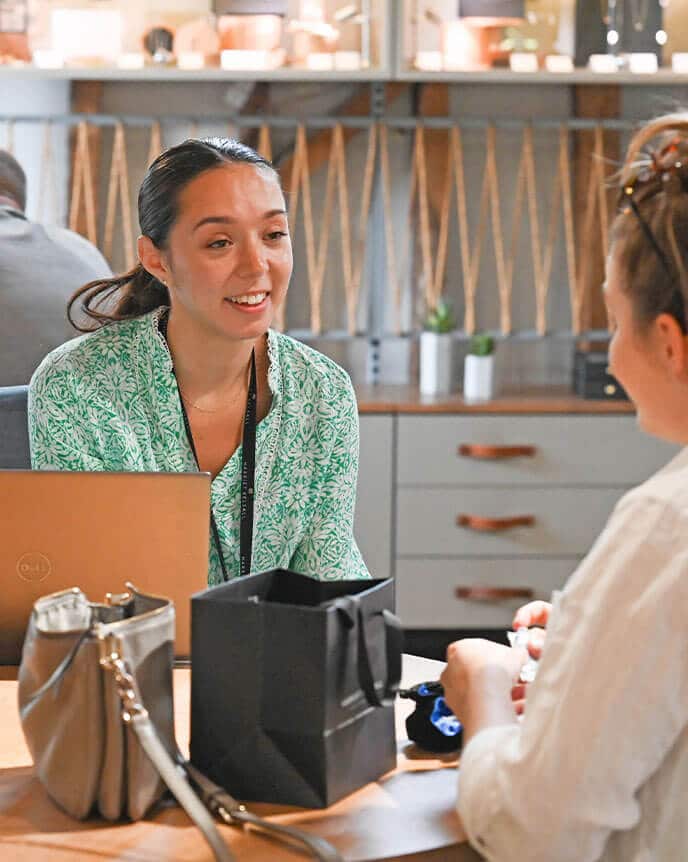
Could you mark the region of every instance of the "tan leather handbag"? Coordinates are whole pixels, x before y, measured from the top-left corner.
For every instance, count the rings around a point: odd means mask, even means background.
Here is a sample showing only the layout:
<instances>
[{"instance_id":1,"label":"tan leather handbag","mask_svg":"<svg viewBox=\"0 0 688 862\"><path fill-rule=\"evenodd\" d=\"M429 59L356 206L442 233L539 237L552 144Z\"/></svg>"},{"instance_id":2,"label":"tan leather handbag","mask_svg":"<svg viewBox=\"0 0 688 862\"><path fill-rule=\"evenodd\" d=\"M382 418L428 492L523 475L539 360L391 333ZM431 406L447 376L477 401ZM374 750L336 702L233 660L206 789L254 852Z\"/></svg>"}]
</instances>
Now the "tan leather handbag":
<instances>
[{"instance_id":1,"label":"tan leather handbag","mask_svg":"<svg viewBox=\"0 0 688 862\"><path fill-rule=\"evenodd\" d=\"M174 630L174 605L167 599L143 594L127 583L128 593L107 596L105 604L93 603L77 588L45 596L35 603L27 631L19 674L19 709L23 729L38 777L53 800L70 815L81 820L96 811L107 819L140 819L165 792L165 784L202 832L219 862L230 862L234 859L214 823L212 814L229 824L248 825L298 842L323 862L342 862L338 853L325 840L256 817L184 760L175 742L172 685Z\"/></svg>"}]
</instances>

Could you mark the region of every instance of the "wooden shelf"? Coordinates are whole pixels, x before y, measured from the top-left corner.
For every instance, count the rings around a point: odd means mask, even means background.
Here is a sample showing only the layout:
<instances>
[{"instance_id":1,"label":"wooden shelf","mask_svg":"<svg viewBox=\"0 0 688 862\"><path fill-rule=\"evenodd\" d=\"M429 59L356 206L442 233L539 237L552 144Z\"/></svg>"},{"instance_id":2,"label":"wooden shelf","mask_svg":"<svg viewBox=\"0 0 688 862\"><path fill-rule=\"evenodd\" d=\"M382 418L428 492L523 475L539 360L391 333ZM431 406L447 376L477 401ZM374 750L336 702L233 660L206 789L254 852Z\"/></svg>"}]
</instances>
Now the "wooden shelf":
<instances>
[{"instance_id":1,"label":"wooden shelf","mask_svg":"<svg viewBox=\"0 0 688 862\"><path fill-rule=\"evenodd\" d=\"M591 400L579 398L567 387L537 387L508 391L499 395L493 401L477 404L466 404L460 394L452 394L448 396L422 396L416 386L379 385L379 386L356 386L356 393L361 414L389 413L400 414L442 413L447 414L567 414L614 415L635 413L635 408L629 401Z\"/></svg>"},{"instance_id":2,"label":"wooden shelf","mask_svg":"<svg viewBox=\"0 0 688 862\"><path fill-rule=\"evenodd\" d=\"M507 69L496 69L484 71L453 71L425 72L417 70L404 70L395 74L383 68L354 71L337 70L321 71L287 67L270 70L226 70L218 68L187 70L174 67L149 67L133 70L103 67L44 69L27 65L23 66L0 66L0 81L5 79L87 81L146 81L159 83L256 81L275 82L319 81L328 82L370 82L377 81L419 83L507 84L588 85L661 86L688 86L688 74L675 73L668 69L662 69L655 73L639 74L624 72L605 74L591 72L586 69L577 69L569 73L552 73L545 71L530 73L513 72Z\"/></svg>"},{"instance_id":3,"label":"wooden shelf","mask_svg":"<svg viewBox=\"0 0 688 862\"><path fill-rule=\"evenodd\" d=\"M493 69L481 71L439 71L435 72L410 69L399 71L395 76L398 81L438 83L513 84L584 85L683 86L688 85L688 74L676 73L667 68L651 73L644 74L621 71L614 73L596 73L584 68L579 68L567 73L555 73L546 71L528 72L513 72L509 69Z\"/></svg>"},{"instance_id":4,"label":"wooden shelf","mask_svg":"<svg viewBox=\"0 0 688 862\"><path fill-rule=\"evenodd\" d=\"M187 70L174 67L146 67L142 69L130 70L106 67L43 69L28 65L24 66L0 66L0 81L6 79L85 81L101 81L105 82L132 81L163 83L198 82L268 81L272 82L321 81L343 82L352 81L357 82L391 80L389 73L381 69L371 69L356 71L317 71L295 68L282 68L271 70L226 70L219 68L209 68L198 70Z\"/></svg>"}]
</instances>

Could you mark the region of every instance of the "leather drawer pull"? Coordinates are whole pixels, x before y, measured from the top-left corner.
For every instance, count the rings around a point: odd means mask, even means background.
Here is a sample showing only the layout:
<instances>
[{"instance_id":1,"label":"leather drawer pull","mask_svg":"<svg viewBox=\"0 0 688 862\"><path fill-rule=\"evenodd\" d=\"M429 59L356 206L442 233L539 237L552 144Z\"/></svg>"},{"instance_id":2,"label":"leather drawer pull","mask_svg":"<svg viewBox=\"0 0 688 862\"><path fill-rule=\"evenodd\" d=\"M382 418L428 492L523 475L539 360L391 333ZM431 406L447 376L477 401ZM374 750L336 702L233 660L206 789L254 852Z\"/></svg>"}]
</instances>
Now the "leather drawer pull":
<instances>
[{"instance_id":1,"label":"leather drawer pull","mask_svg":"<svg viewBox=\"0 0 688 862\"><path fill-rule=\"evenodd\" d=\"M518 527L531 527L535 525L535 517L532 515L528 515L500 518L493 518L476 516L464 514L458 514L456 521L457 526L463 527L480 532L496 532L503 531Z\"/></svg>"},{"instance_id":2,"label":"leather drawer pull","mask_svg":"<svg viewBox=\"0 0 688 862\"><path fill-rule=\"evenodd\" d=\"M494 445L472 444L461 444L458 448L458 455L462 457L466 457L485 460L496 460L520 457L533 457L536 453L536 447L529 445L500 446Z\"/></svg>"},{"instance_id":3,"label":"leather drawer pull","mask_svg":"<svg viewBox=\"0 0 688 862\"><path fill-rule=\"evenodd\" d=\"M456 598L467 600L487 602L496 602L513 599L524 600L532 600L535 594L533 589L524 587L490 587L475 586L471 587L457 587L455 591Z\"/></svg>"}]
</instances>

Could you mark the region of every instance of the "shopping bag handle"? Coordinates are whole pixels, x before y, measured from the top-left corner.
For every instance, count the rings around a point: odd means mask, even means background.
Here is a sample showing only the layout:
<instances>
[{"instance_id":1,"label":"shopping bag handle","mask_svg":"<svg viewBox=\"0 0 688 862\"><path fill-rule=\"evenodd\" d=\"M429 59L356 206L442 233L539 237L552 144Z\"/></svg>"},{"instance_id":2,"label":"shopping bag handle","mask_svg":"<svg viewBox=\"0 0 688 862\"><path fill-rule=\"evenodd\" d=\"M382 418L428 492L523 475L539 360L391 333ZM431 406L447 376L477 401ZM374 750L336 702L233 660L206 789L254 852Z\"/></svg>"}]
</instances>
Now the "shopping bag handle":
<instances>
[{"instance_id":1,"label":"shopping bag handle","mask_svg":"<svg viewBox=\"0 0 688 862\"><path fill-rule=\"evenodd\" d=\"M357 668L359 683L368 703L372 706L380 707L393 705L401 681L403 640L403 631L400 619L387 609L372 612L365 617L364 612L356 596L351 596L337 602L337 609L342 612L347 628L351 629L357 624ZM387 673L387 678L383 686L382 693L378 693L371 666L368 633L368 622L376 616L381 616L384 624Z\"/></svg>"}]
</instances>

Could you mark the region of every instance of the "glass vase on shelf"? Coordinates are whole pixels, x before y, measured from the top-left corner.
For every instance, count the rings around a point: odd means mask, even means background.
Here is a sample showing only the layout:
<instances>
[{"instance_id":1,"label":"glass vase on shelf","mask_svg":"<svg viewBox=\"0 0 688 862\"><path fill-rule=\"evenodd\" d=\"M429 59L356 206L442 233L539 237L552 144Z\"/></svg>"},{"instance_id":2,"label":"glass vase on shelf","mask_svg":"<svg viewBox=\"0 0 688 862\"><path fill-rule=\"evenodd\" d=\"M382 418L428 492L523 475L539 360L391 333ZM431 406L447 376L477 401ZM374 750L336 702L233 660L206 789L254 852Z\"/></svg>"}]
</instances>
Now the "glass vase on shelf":
<instances>
[{"instance_id":1,"label":"glass vase on shelf","mask_svg":"<svg viewBox=\"0 0 688 862\"><path fill-rule=\"evenodd\" d=\"M403 52L418 69L443 71L483 70L498 66L510 66L517 70L534 71L544 65L544 58L549 56L561 58L551 64L554 70L567 71L571 68L575 42L575 0L431 0L411 0L406 6ZM525 63L524 69L518 62Z\"/></svg>"},{"instance_id":2,"label":"glass vase on shelf","mask_svg":"<svg viewBox=\"0 0 688 862\"><path fill-rule=\"evenodd\" d=\"M667 35L664 24L664 13L669 4L665 0L604 0L602 5L607 53L616 59L616 68L641 73L655 72L662 62L664 46L667 42Z\"/></svg>"},{"instance_id":3,"label":"glass vase on shelf","mask_svg":"<svg viewBox=\"0 0 688 862\"><path fill-rule=\"evenodd\" d=\"M14 65L29 62L31 58L29 47L28 31L29 27L29 15L28 0L0 0L0 65Z\"/></svg>"},{"instance_id":4,"label":"glass vase on shelf","mask_svg":"<svg viewBox=\"0 0 688 862\"><path fill-rule=\"evenodd\" d=\"M43 67L78 66L114 66L124 49L124 35L127 24L120 0L100 0L96 3L85 0L33 0L30 4L30 42L34 63Z\"/></svg>"},{"instance_id":5,"label":"glass vase on shelf","mask_svg":"<svg viewBox=\"0 0 688 862\"><path fill-rule=\"evenodd\" d=\"M283 40L284 20L288 10L288 0L214 0L214 11L217 16L217 22L221 53L221 65L227 69L271 69L283 65L285 57L282 45Z\"/></svg>"},{"instance_id":6,"label":"glass vase on shelf","mask_svg":"<svg viewBox=\"0 0 688 862\"><path fill-rule=\"evenodd\" d=\"M573 70L573 58L575 51L575 0L526 0L523 20L517 25L506 30L503 46L508 52L510 59L513 54L533 54L538 68L553 72L568 72ZM517 58L509 62L518 69ZM535 66L534 62L527 65L530 70Z\"/></svg>"}]
</instances>

